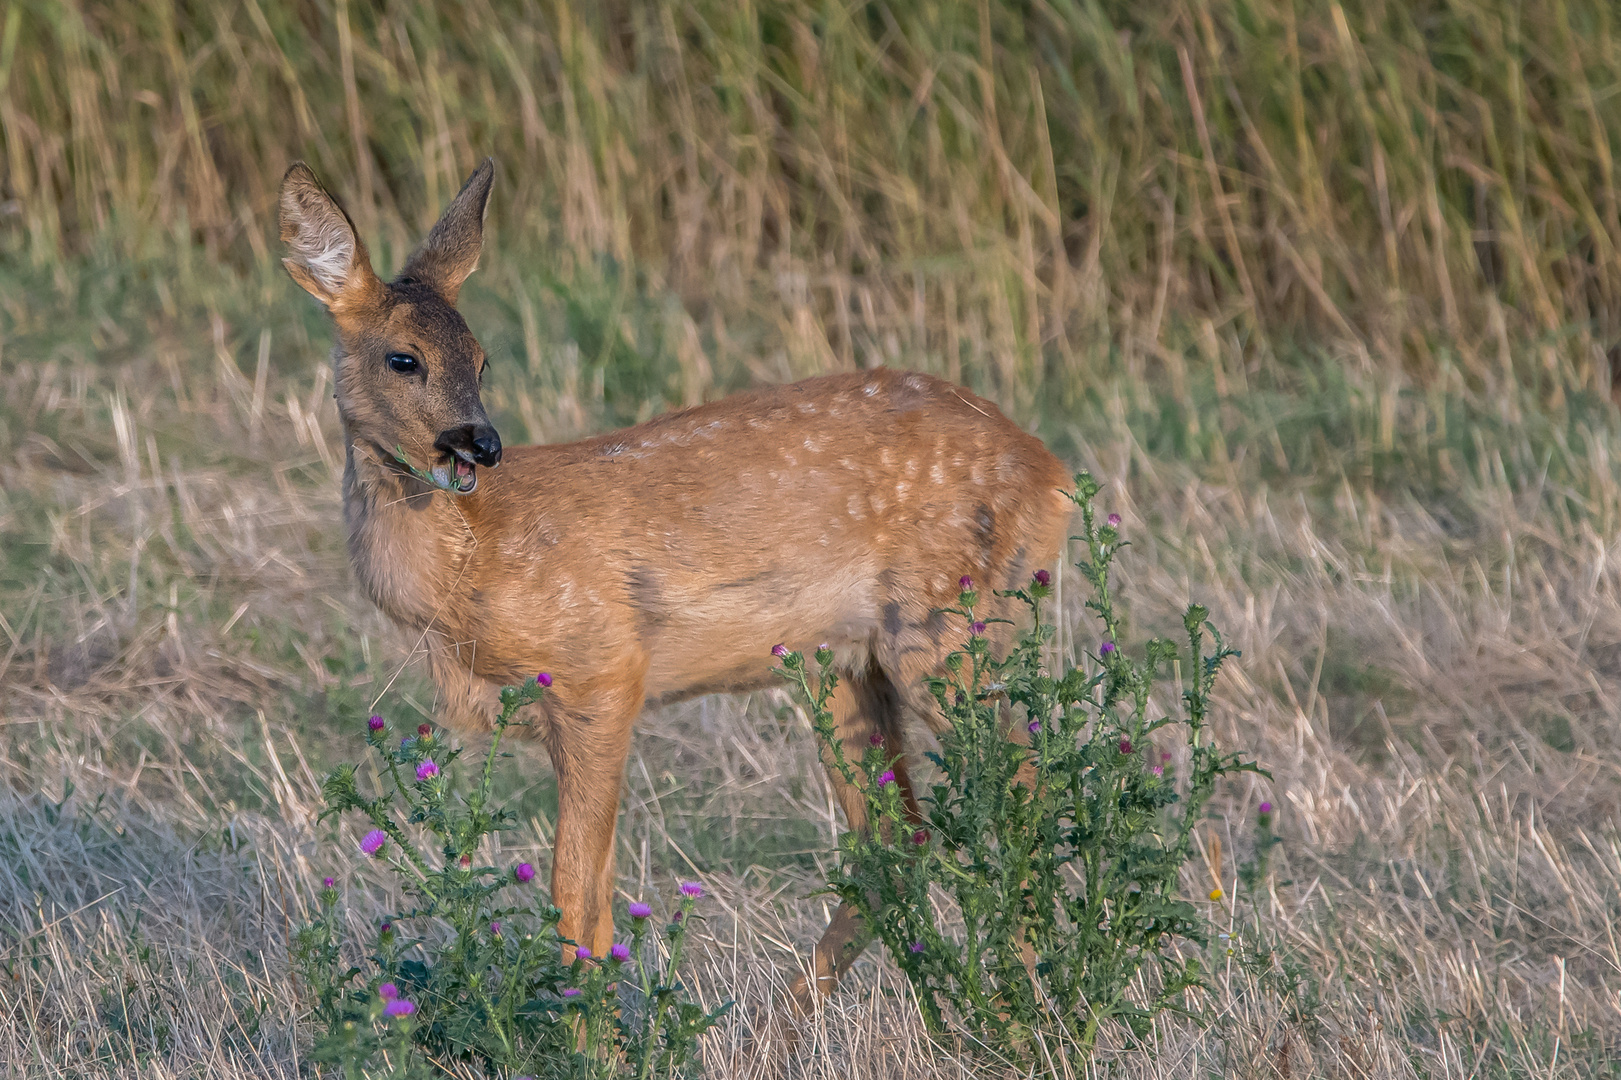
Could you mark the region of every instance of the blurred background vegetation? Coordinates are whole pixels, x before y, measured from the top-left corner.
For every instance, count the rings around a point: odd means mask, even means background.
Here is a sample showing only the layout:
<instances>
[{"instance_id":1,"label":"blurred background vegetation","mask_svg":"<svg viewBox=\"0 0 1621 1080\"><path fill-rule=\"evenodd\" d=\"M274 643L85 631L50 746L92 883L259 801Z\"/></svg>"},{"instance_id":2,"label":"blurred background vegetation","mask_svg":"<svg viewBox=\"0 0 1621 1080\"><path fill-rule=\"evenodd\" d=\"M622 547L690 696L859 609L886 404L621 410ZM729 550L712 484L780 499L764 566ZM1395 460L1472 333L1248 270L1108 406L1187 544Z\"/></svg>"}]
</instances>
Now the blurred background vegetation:
<instances>
[{"instance_id":1,"label":"blurred background vegetation","mask_svg":"<svg viewBox=\"0 0 1621 1080\"><path fill-rule=\"evenodd\" d=\"M599 381L615 416L635 415L644 400L697 401L710 386L888 361L936 369L1025 409L1040 400L1071 406L1111 364L1175 388L1202 371L1237 388L1310 343L1319 361L1376 372L1393 393L1412 386L1499 393L1521 380L1555 403L1573 391L1604 393L1621 331L1621 230L1614 171L1621 140L1621 12L1602 0L1301 3L1294 0L851 3L805 0L565 3L125 0L89 5L21 0L7 6L0 46L0 242L14 271L52 272L64 293L76 267L93 267L169 308L275 293L274 191L289 161L306 158L347 204L385 268L395 266L482 155L499 162L483 286L534 347L542 314L568 323L587 397Z\"/></svg>"}]
</instances>

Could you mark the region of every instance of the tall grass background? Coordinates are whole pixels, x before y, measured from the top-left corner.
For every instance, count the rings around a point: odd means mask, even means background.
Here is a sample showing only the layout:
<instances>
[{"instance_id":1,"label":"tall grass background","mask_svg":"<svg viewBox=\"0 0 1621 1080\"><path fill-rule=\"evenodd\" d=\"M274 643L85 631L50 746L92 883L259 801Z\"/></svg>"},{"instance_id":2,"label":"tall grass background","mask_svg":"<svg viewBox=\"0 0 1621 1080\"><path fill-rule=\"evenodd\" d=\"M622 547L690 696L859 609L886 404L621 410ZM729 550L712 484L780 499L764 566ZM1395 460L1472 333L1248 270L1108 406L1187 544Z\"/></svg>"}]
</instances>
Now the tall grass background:
<instances>
[{"instance_id":1,"label":"tall grass background","mask_svg":"<svg viewBox=\"0 0 1621 1080\"><path fill-rule=\"evenodd\" d=\"M274 190L289 161L306 158L353 213L383 273L394 269L482 155L498 161L485 258L462 303L495 362L485 396L508 442L564 439L759 382L884 363L932 370L975 387L1110 484L1134 545L1122 567L1140 636L1166 630L1189 597L1208 604L1245 654L1222 693L1221 738L1272 768L1276 785L1231 786L1211 827L1226 853L1191 872L1190 897L1232 880L1259 800L1277 802L1286 843L1271 882L1212 913L1241 941L1202 1003L1214 1026L1162 1022L1153 1054L1107 1050L1104 1066L1121 1075L1605 1076L1621 1045L1621 784L1618 434L1610 387L1621 339L1621 239L1613 161L1621 145L1621 15L1607 2L969 2L328 3L12 2L0 11L0 955L0 1069L19 1075L296 1075L300 1045L284 941L323 872L366 883L313 815L317 774L343 753L371 702L431 714L432 686L346 576L335 478L344 457L324 359L330 332L277 264ZM717 899L695 985L744 1004L705 1052L715 1075L958 1076L962 1067L926 1044L892 967L872 959L812 1029L814 1053L786 1054L769 1017L825 913L813 889L837 828L808 729L779 694L689 703L648 717L631 762L620 866L627 893L699 872ZM505 778L543 863L555 807L542 754L528 755ZM1063 650L1092 644L1071 576Z\"/></svg>"},{"instance_id":2,"label":"tall grass background","mask_svg":"<svg viewBox=\"0 0 1621 1080\"><path fill-rule=\"evenodd\" d=\"M604 265L682 301L669 344L693 366L682 394L696 398L708 382L688 335L711 347L751 312L787 343L793 373L907 357L1028 401L1045 385L1077 395L1106 356L1158 373L1186 346L1253 367L1300 340L1339 342L1364 366L1404 381L1498 383L1513 369L1561 388L1607 389L1603 352L1621 333L1614 147L1621 138L1616 13L1607 3L920 3L533 3L38 4L10 4L0 40L7 251L35 265L180 263L170 289L194 295L196 274L250 274L271 264L275 186L288 161L304 157L339 191L386 261L398 261L483 154L500 162L489 278L538 266L564 278ZM729 366L757 342L717 349Z\"/></svg>"}]
</instances>

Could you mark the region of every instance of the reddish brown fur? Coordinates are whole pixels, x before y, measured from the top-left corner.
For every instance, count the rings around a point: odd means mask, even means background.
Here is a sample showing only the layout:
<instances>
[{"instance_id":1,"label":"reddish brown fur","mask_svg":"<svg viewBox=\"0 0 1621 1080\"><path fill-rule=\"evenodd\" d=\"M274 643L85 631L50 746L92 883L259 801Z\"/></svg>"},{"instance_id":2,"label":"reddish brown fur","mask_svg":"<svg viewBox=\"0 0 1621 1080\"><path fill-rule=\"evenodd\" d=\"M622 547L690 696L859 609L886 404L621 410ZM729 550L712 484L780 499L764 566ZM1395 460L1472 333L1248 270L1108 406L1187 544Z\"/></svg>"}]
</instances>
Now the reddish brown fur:
<instances>
[{"instance_id":1,"label":"reddish brown fur","mask_svg":"<svg viewBox=\"0 0 1621 1080\"><path fill-rule=\"evenodd\" d=\"M548 671L555 677L535 727L557 770L560 806L552 886L565 934L603 953L612 939L613 828L632 726L645 706L706 693L773 686L771 644L807 651L827 642L846 678L833 701L842 736L860 751L877 730L901 753L903 713L939 722L922 682L964 638L964 626L936 611L956 602L960 575L973 575L986 617L1015 614L991 590L1019 587L1057 559L1068 522L1068 471L1045 447L982 399L931 376L886 370L834 375L752 391L574 444L510 448L500 469L480 470L476 490L464 496L436 490L389 460L396 444L421 468L431 467L438 431L485 420L476 392L482 351L448 301L478 256L469 225L488 191L487 165L472 179L406 271L416 282L377 283L356 237L354 263L336 289L314 280L307 251L288 260L296 279L329 304L337 322L336 384L350 447L343 492L357 577L384 611L424 637L447 722L465 730L488 727L500 687ZM284 237L334 234L342 214L300 165L284 181ZM826 991L866 941L851 912L841 910L816 952L814 985ZM420 388L379 361L388 349L417 348L429 372ZM861 796L833 778L851 826L865 825Z\"/></svg>"}]
</instances>

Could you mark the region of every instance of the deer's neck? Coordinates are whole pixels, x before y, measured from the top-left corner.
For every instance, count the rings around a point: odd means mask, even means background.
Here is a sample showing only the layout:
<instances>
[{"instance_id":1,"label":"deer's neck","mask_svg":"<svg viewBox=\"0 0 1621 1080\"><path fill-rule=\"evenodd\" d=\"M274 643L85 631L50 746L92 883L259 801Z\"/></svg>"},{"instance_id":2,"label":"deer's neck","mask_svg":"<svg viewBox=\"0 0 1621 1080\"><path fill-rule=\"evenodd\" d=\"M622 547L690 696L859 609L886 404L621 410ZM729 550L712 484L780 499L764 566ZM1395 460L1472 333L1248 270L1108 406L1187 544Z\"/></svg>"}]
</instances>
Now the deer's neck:
<instances>
[{"instance_id":1,"label":"deer's neck","mask_svg":"<svg viewBox=\"0 0 1621 1080\"><path fill-rule=\"evenodd\" d=\"M343 499L350 556L356 575L378 606L397 621L419 629L432 624L452 633L457 619L457 597L465 593L467 565L475 544L468 517L450 496L371 457L370 448L349 441L343 487Z\"/></svg>"}]
</instances>

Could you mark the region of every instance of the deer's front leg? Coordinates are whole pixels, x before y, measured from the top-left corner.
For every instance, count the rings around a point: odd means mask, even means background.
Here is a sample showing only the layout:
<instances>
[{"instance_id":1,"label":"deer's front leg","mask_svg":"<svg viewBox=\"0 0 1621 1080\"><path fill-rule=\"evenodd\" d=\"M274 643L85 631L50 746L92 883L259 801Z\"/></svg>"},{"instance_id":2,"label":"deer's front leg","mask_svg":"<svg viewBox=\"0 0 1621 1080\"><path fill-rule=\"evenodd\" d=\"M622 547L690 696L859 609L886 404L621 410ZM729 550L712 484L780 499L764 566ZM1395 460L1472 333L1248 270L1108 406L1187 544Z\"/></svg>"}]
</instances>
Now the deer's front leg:
<instances>
[{"instance_id":1,"label":"deer's front leg","mask_svg":"<svg viewBox=\"0 0 1621 1080\"><path fill-rule=\"evenodd\" d=\"M462 734L490 732L501 710L499 686L473 672L474 642L457 642L441 630L431 629L423 637L423 645L428 657L431 675L440 694L438 717L445 725Z\"/></svg>"},{"instance_id":2,"label":"deer's front leg","mask_svg":"<svg viewBox=\"0 0 1621 1080\"><path fill-rule=\"evenodd\" d=\"M590 708L574 708L552 715L545 738L557 779L559 807L554 853L552 899L561 912L560 935L590 948L596 957L605 956L613 941L612 899L614 879L615 832L622 779L630 745L633 725L642 703L639 682L633 691L598 696ZM565 959L572 959L573 949L565 948Z\"/></svg>"}]
</instances>

